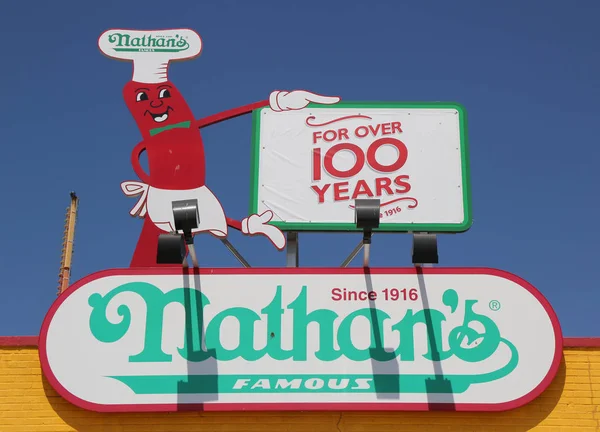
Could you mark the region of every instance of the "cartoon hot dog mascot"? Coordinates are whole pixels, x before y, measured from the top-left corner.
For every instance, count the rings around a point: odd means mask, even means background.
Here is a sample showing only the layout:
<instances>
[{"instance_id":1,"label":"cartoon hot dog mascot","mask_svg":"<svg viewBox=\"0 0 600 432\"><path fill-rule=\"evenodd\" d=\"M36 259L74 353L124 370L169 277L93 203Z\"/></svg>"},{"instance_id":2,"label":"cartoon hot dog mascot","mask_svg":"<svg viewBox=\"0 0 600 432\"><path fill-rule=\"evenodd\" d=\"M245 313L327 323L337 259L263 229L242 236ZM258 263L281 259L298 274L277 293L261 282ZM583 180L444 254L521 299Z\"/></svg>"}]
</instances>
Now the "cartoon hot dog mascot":
<instances>
[{"instance_id":1,"label":"cartoon hot dog mascot","mask_svg":"<svg viewBox=\"0 0 600 432\"><path fill-rule=\"evenodd\" d=\"M208 232L217 237L226 237L230 226L248 235L264 235L280 250L285 247L285 237L279 229L269 223L273 216L272 211L251 215L240 222L226 217L220 202L206 185L204 148L200 132L200 128L249 113L256 109L267 106L276 111L302 109L311 102L330 104L338 102L341 98L316 95L306 91L274 91L268 99L197 120L183 97L174 84L168 80L168 68L171 62L191 59L200 55L202 44L200 36L192 30L186 29L147 31L112 29L101 34L98 42L100 50L109 57L133 62L133 78L124 85L123 97L144 139L134 147L131 157L133 169L141 181L126 181L121 184L122 191L129 196L140 196L139 200L129 214L146 219L131 262L131 267L155 267L159 233L175 231L171 203L176 200L197 199L200 213L200 225L193 233ZM148 161L148 174L140 165L141 152L146 152Z\"/></svg>"}]
</instances>

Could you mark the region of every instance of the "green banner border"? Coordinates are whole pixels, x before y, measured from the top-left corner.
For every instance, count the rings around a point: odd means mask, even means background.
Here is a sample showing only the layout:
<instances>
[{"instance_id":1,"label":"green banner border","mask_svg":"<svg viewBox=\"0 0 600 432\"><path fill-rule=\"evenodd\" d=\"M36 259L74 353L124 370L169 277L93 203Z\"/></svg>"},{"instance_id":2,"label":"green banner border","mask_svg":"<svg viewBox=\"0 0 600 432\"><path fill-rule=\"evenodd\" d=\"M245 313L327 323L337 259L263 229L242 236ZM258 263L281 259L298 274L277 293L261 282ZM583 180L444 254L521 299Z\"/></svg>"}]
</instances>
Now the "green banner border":
<instances>
[{"instance_id":1,"label":"green banner border","mask_svg":"<svg viewBox=\"0 0 600 432\"><path fill-rule=\"evenodd\" d=\"M321 109L334 108L397 108L420 109L456 109L459 114L462 181L464 218L462 223L455 224L443 223L417 224L419 223L405 224L381 223L379 228L373 231L386 232L445 232L458 233L467 231L472 225L472 213L470 175L470 168L468 154L467 117L465 108L461 104L450 102L348 102L342 101L333 105L308 104L308 108L317 108ZM252 143L251 166L250 214L258 213L259 162L260 156L260 115L264 109L270 109L269 106L252 111ZM280 221L274 221L270 223L283 231L312 231L316 232L331 231L361 231L352 223L292 223Z\"/></svg>"}]
</instances>

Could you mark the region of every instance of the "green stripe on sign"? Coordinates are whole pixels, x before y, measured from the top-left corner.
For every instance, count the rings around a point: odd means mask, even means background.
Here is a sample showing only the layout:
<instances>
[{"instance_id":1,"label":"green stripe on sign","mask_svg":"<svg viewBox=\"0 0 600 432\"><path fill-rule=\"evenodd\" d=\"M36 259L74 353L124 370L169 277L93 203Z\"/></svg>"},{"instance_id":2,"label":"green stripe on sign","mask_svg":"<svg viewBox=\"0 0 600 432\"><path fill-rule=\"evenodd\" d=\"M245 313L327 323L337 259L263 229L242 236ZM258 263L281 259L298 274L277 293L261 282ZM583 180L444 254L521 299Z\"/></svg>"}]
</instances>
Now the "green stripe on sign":
<instances>
[{"instance_id":1,"label":"green stripe on sign","mask_svg":"<svg viewBox=\"0 0 600 432\"><path fill-rule=\"evenodd\" d=\"M505 365L494 371L473 375L441 375L423 374L409 375L387 374L362 374L358 375L342 374L294 374L278 375L272 374L256 375L155 375L133 376L109 376L127 385L135 394L209 394L232 393L371 393L456 394L465 392L471 384L479 384L495 381L507 376L518 366L519 356L515 346L506 339L501 339L511 351L511 357Z\"/></svg>"},{"instance_id":2,"label":"green stripe on sign","mask_svg":"<svg viewBox=\"0 0 600 432\"><path fill-rule=\"evenodd\" d=\"M382 374L380 375L189 375L117 376L111 377L125 384L136 394L207 394L230 393L373 393L464 393L473 381L473 376L400 375Z\"/></svg>"}]
</instances>

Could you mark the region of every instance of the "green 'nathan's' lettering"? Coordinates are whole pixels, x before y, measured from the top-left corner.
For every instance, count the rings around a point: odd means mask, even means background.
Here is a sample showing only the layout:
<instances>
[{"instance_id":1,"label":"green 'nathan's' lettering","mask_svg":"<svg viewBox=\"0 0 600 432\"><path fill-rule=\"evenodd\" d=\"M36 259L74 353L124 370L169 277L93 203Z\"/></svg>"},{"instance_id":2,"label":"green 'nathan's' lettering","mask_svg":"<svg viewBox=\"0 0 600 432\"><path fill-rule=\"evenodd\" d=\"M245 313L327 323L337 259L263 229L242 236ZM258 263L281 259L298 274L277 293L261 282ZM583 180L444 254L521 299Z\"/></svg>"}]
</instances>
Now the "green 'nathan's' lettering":
<instances>
[{"instance_id":1,"label":"green 'nathan's' lettering","mask_svg":"<svg viewBox=\"0 0 600 432\"><path fill-rule=\"evenodd\" d=\"M122 319L117 323L107 320L107 308L115 297L125 293L134 293L144 301L146 308L145 332L142 350L128 358L130 362L172 362L172 355L164 352L162 347L164 311L169 304L181 304L186 316L184 344L178 351L179 355L191 362L202 362L212 357L220 361L228 361L241 358L247 361L256 361L265 356L278 360L306 361L309 355L314 355L319 361L333 361L343 356L350 360L358 362L371 359L383 362L398 358L402 361L415 361L414 331L419 326L426 326L428 350L422 357L431 361L444 361L453 355L466 362L480 362L488 358L495 352L502 340L498 327L491 318L473 312L473 307L478 300L466 300L463 323L450 331L445 344L442 332L442 324L447 318L440 310L425 309L415 312L409 308L402 319L391 326L392 331L398 332L400 343L394 350L387 348L382 330L385 321L392 318L386 313L376 308L364 308L356 310L342 318L336 331L334 324L341 317L331 309L307 310L307 287L303 286L297 297L284 308L282 304L282 287L278 286L271 302L258 313L248 308L235 307L222 310L205 324L204 309L211 303L205 295L196 289L182 288L164 292L152 284L141 282L133 282L119 286L103 296L97 293L89 296L89 303L92 308L89 325L93 336L100 342L113 343L124 337L130 328L132 317L131 309L125 304L118 305L116 312ZM370 325L370 347L358 348L353 341L351 329L356 318ZM237 346L225 348L221 343L222 325L225 320L234 320L239 328ZM291 349L282 348L282 318L288 310L293 314L293 330ZM308 353L307 334L308 325L312 323L318 325L319 345L315 352ZM448 289L443 294L442 301L454 314L460 302L456 290ZM266 319L266 344L262 347L255 347L255 324ZM470 323L478 323L483 332L476 331ZM202 347L202 330L205 326L205 348ZM468 347L462 345L466 339Z\"/></svg>"},{"instance_id":2,"label":"green 'nathan's' lettering","mask_svg":"<svg viewBox=\"0 0 600 432\"><path fill-rule=\"evenodd\" d=\"M145 51L158 52L175 52L184 51L189 48L189 44L185 38L179 35L176 35L172 37L145 35L141 37L133 37L129 34L116 32L108 35L108 41L114 45L113 50L123 52L141 52Z\"/></svg>"}]
</instances>

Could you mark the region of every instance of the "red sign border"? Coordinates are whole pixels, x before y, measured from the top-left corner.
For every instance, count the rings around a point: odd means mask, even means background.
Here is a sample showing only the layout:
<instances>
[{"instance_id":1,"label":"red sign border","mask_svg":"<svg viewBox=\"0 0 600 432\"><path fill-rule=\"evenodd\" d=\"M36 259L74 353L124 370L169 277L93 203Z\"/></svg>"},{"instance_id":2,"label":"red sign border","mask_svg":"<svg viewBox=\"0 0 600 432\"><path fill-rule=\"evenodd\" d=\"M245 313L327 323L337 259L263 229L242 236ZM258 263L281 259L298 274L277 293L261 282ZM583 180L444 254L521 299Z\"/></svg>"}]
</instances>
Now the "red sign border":
<instances>
[{"instance_id":1,"label":"red sign border","mask_svg":"<svg viewBox=\"0 0 600 432\"><path fill-rule=\"evenodd\" d=\"M190 269L170 268L133 268L104 270L86 276L69 287L51 306L43 321L39 337L39 355L42 371L49 382L59 395L74 405L87 410L98 412L166 412L189 411L446 411L469 412L494 412L511 410L526 405L536 398L551 384L559 368L563 352L563 335L556 313L548 301L532 284L511 273L493 268L451 267L412 268L217 268ZM104 277L130 275L176 275L191 274L221 275L284 274L436 274L490 275L507 279L521 286L532 294L545 309L552 323L555 336L555 354L548 374L531 392L513 401L494 404L413 403L362 403L210 403L188 404L143 404L107 405L92 403L77 397L64 388L53 374L48 361L46 347L46 340L49 325L56 312L69 295L83 285Z\"/></svg>"}]
</instances>

